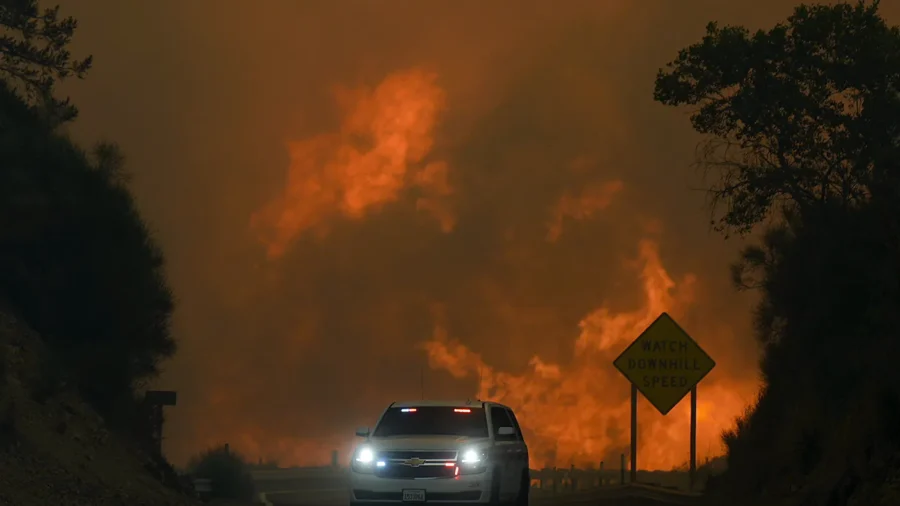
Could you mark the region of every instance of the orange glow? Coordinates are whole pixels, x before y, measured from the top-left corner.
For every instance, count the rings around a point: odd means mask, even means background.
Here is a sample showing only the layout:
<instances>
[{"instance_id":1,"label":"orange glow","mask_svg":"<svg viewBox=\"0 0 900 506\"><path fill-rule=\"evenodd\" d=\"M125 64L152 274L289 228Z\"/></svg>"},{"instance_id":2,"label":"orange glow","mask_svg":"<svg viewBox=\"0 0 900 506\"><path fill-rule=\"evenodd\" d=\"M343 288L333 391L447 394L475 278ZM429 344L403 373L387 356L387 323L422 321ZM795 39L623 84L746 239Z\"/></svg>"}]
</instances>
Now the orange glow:
<instances>
[{"instance_id":1,"label":"orange glow","mask_svg":"<svg viewBox=\"0 0 900 506\"><path fill-rule=\"evenodd\" d=\"M454 192L448 181L448 167L444 161L428 161L434 142L433 131L439 115L445 109L445 93L436 83L437 77L434 73L417 69L391 74L374 89L338 89L333 93L344 114L340 132L320 135L288 144L291 160L283 194L251 217L251 225L267 248L269 258L281 257L293 241L306 231L316 228L322 230L325 220L335 215L357 220L387 204L397 201L402 191L413 186L421 193L415 207L436 219L444 232L452 231L455 223L447 197Z\"/></svg>"},{"instance_id":2,"label":"orange glow","mask_svg":"<svg viewBox=\"0 0 900 506\"><path fill-rule=\"evenodd\" d=\"M419 68L392 73L373 88L335 89L333 95L340 114L340 125L334 131L288 143L290 162L281 194L253 215L251 225L272 260L282 257L298 239L309 233L322 237L336 220L364 220L388 206L408 206L446 234L457 226L455 174L435 144L436 126L446 108L446 95L434 73ZM455 340L438 317L430 340L423 344L432 368L444 370L457 379L480 377L477 396L513 406L531 447L532 466L608 463L607 467L618 465L619 454L628 452L630 415L628 382L612 367L612 360L664 310L680 320L694 304L696 279L691 273L673 280L662 263L658 244L650 239L639 242L637 259L627 265L635 270L644 294L639 306L630 311L619 311L605 304L582 315L577 335L572 335L572 360L558 363L533 355L524 373L505 372L489 365L476 351ZM639 407L639 467L665 470L685 463L688 453L688 403L684 401L663 418L642 398ZM698 458L721 455L720 435L743 410L758 386L724 378L713 372L700 387L698 407ZM543 239L554 244L565 232L609 209L625 190L623 181L600 177L546 201ZM274 456L284 465L328 465L333 448L347 461L352 443L344 436L270 439L260 427L233 442L249 454ZM573 161L569 171L582 180L598 162L584 156ZM648 235L659 235L662 225L660 221L640 217L640 228ZM705 347L717 344L695 335ZM510 309L510 320L525 316ZM454 412L471 413L471 409L457 408ZM417 408L403 408L405 413L415 413Z\"/></svg>"},{"instance_id":3,"label":"orange glow","mask_svg":"<svg viewBox=\"0 0 900 506\"><path fill-rule=\"evenodd\" d=\"M481 377L477 398L499 401L515 409L528 439L533 467L598 464L602 460L617 462L619 455L628 451L630 419L630 389L627 382L612 366L613 359L662 312L667 311L677 319L684 314L694 300L695 277L689 273L675 283L662 265L657 244L649 239L639 243L639 273L644 293L642 306L630 312L614 312L606 307L600 307L584 317L580 324L580 333L576 339L571 364L565 366L546 362L536 355L530 360L528 372L520 375L499 371L484 362L480 355L449 336L439 321L432 338L424 344L431 367L445 370L456 378ZM664 418L644 399L639 400L639 467L643 469L670 469L688 461L689 405L686 399ZM698 388L698 459L721 455L720 435L742 411L757 385L741 385L707 379Z\"/></svg>"}]
</instances>

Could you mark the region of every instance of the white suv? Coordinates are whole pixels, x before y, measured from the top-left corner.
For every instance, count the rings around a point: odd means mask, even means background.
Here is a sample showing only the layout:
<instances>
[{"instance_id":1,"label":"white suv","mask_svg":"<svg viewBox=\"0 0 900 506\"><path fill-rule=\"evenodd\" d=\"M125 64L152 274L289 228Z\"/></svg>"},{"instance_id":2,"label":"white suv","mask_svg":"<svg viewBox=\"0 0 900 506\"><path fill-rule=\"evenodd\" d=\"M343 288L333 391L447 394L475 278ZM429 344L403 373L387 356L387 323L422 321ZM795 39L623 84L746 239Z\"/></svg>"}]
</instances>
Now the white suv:
<instances>
[{"instance_id":1,"label":"white suv","mask_svg":"<svg viewBox=\"0 0 900 506\"><path fill-rule=\"evenodd\" d=\"M527 505L530 488L530 477L528 451L513 411L504 405L476 400L458 401L417 401L392 403L380 417L373 431L366 428L357 430L356 435L366 439L355 448L351 458L350 499L352 506L377 503L474 503Z\"/></svg>"}]
</instances>

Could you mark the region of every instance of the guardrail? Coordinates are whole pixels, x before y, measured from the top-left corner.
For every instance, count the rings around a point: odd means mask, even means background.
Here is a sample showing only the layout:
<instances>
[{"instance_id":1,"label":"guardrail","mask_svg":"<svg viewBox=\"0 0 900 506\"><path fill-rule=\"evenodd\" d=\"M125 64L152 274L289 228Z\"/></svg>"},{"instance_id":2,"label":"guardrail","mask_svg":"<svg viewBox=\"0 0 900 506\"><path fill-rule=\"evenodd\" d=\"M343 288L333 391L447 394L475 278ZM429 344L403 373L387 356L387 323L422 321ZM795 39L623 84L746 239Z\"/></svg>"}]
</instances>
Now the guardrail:
<instances>
[{"instance_id":1,"label":"guardrail","mask_svg":"<svg viewBox=\"0 0 900 506\"><path fill-rule=\"evenodd\" d=\"M594 469L578 469L573 466L567 469L531 469L531 488L551 493L561 493L632 484L626 473L619 469L614 470ZM636 484L642 484L662 489L687 491L689 484L689 476L685 473L655 471L639 471Z\"/></svg>"},{"instance_id":2,"label":"guardrail","mask_svg":"<svg viewBox=\"0 0 900 506\"><path fill-rule=\"evenodd\" d=\"M560 469L556 468L531 470L531 488L552 492L575 491L625 483L621 478L621 472L612 471L577 469L573 466L568 469Z\"/></svg>"},{"instance_id":3,"label":"guardrail","mask_svg":"<svg viewBox=\"0 0 900 506\"><path fill-rule=\"evenodd\" d=\"M599 468L585 469L572 466L568 468L531 469L531 485L533 489L551 493L560 493L591 489L630 483L629 474L620 464L619 468L609 469L605 468L605 462L599 462ZM334 466L272 469L259 469L251 471L254 478L260 485L266 482L289 481L326 480L332 483L343 479L348 469ZM656 487L662 489L687 491L689 487L689 477L687 472L667 471L647 471L639 470L637 483Z\"/></svg>"},{"instance_id":4,"label":"guardrail","mask_svg":"<svg viewBox=\"0 0 900 506\"><path fill-rule=\"evenodd\" d=\"M687 492L688 472L638 471L636 483L630 483L630 474L620 469L606 469L603 462L597 469L561 468L531 469L532 503L537 506L552 506L608 504L614 506L638 499L644 504L703 506L704 496L697 492ZM289 496L301 497L309 504L317 504L309 494L323 499L322 503L337 504L346 492L349 469L339 467L323 466L319 467L268 469L258 469L251 471L260 495L260 504Z\"/></svg>"}]
</instances>

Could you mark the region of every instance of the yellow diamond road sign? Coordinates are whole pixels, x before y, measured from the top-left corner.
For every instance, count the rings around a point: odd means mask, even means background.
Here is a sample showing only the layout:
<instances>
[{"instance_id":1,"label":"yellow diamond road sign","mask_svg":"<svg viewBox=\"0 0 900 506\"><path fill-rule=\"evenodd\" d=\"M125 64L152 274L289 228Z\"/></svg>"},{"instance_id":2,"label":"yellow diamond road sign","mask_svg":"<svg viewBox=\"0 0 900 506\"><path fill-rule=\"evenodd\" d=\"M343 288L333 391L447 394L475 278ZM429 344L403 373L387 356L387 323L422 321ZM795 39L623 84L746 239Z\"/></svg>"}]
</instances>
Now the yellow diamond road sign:
<instances>
[{"instance_id":1,"label":"yellow diamond road sign","mask_svg":"<svg viewBox=\"0 0 900 506\"><path fill-rule=\"evenodd\" d=\"M715 362L665 311L614 361L614 365L664 416L714 368Z\"/></svg>"}]
</instances>

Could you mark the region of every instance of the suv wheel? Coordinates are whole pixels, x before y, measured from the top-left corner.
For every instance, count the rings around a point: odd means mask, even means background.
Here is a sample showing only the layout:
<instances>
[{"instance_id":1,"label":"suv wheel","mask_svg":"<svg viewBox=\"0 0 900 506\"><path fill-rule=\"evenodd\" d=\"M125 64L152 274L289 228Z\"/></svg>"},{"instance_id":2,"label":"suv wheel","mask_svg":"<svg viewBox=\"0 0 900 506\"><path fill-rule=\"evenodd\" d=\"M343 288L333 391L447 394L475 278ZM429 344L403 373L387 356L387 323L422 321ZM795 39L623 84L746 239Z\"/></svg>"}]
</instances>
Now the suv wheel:
<instances>
[{"instance_id":1,"label":"suv wheel","mask_svg":"<svg viewBox=\"0 0 900 506\"><path fill-rule=\"evenodd\" d=\"M521 478L520 477L519 490L515 502L515 506L528 506L531 486L530 474L529 471L523 471Z\"/></svg>"},{"instance_id":2,"label":"suv wheel","mask_svg":"<svg viewBox=\"0 0 900 506\"><path fill-rule=\"evenodd\" d=\"M502 477L500 468L494 468L492 474L491 478L490 495L488 504L492 506L501 506L500 496L501 480Z\"/></svg>"}]
</instances>

